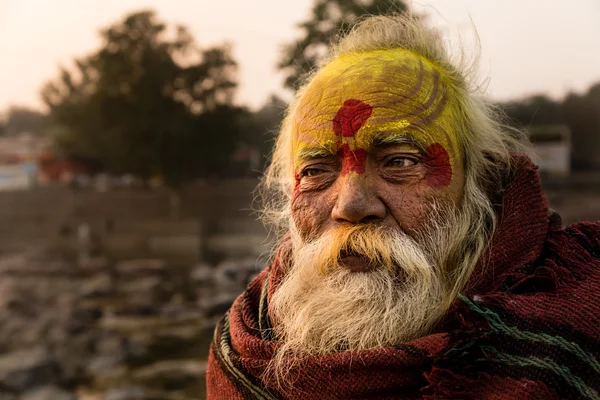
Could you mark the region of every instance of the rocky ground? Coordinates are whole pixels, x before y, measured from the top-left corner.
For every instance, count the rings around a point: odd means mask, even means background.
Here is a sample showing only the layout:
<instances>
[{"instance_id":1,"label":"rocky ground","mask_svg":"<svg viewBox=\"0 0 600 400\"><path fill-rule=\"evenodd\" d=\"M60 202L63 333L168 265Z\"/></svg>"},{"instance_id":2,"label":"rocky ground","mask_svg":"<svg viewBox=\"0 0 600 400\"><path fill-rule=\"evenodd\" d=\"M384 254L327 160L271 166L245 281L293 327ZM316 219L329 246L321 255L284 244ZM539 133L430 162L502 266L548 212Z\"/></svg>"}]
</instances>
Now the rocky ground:
<instances>
[{"instance_id":1,"label":"rocky ground","mask_svg":"<svg viewBox=\"0 0 600 400\"><path fill-rule=\"evenodd\" d=\"M0 256L0 400L187 400L204 398L207 353L215 324L257 269L255 259L232 261L215 266L203 265L172 265L160 260L131 260L112 263L100 258L72 263L39 250L24 254Z\"/></svg>"},{"instance_id":2,"label":"rocky ground","mask_svg":"<svg viewBox=\"0 0 600 400\"><path fill-rule=\"evenodd\" d=\"M158 259L139 259L115 262L100 257L69 260L64 256L42 248L16 254L0 254L0 400L187 400L204 398L206 359L215 324L249 280L260 268L255 256L245 259L234 259L214 265L166 262ZM599 220L600 190L572 191L555 189L547 191L551 206L561 213L565 225L580 220ZM240 224L222 228L220 244L224 254L242 243L249 248L258 248L264 237L254 232L246 233ZM247 248L231 254L248 254ZM230 232L243 232L241 237Z\"/></svg>"}]
</instances>

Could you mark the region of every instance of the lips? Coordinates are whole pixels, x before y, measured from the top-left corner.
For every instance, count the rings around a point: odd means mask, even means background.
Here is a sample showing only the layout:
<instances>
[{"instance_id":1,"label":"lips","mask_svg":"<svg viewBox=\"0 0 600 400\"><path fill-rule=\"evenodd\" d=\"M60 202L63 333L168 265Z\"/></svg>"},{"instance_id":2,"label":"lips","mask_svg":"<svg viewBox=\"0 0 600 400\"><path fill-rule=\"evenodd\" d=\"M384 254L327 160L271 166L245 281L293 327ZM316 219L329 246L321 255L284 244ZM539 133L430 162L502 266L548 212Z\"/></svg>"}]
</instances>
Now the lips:
<instances>
[{"instance_id":1,"label":"lips","mask_svg":"<svg viewBox=\"0 0 600 400\"><path fill-rule=\"evenodd\" d=\"M369 258L363 255L353 252L341 251L338 259L339 263L342 267L346 268L352 272L367 272L371 271L376 268L371 262Z\"/></svg>"}]
</instances>

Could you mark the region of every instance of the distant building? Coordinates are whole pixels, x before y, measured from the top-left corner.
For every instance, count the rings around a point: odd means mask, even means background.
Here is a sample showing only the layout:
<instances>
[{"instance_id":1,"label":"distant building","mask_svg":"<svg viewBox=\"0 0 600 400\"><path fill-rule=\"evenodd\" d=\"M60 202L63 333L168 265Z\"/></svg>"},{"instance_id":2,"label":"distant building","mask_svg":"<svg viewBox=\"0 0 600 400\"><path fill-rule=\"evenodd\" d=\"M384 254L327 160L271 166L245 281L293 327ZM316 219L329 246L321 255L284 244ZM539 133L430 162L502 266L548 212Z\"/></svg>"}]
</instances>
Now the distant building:
<instances>
[{"instance_id":1,"label":"distant building","mask_svg":"<svg viewBox=\"0 0 600 400\"><path fill-rule=\"evenodd\" d=\"M0 165L13 165L35 161L40 153L47 149L49 145L48 141L35 135L27 133L22 133L12 136L0 136Z\"/></svg>"},{"instance_id":2,"label":"distant building","mask_svg":"<svg viewBox=\"0 0 600 400\"><path fill-rule=\"evenodd\" d=\"M37 184L37 175L38 169L37 162L37 158L41 151L47 147L47 141L35 135L27 133L21 133L17 135L0 137L0 190L20 190L32 188Z\"/></svg>"},{"instance_id":3,"label":"distant building","mask_svg":"<svg viewBox=\"0 0 600 400\"><path fill-rule=\"evenodd\" d=\"M563 176L569 175L571 170L571 151L572 147L571 138L571 132L568 126L557 124L551 125L533 125L528 128L528 136L536 156L535 162L539 165L539 170L542 175Z\"/></svg>"},{"instance_id":4,"label":"distant building","mask_svg":"<svg viewBox=\"0 0 600 400\"><path fill-rule=\"evenodd\" d=\"M0 165L0 191L13 190L20 190L29 189L36 186L37 165L33 163L21 163L23 164L5 165Z\"/></svg>"},{"instance_id":5,"label":"distant building","mask_svg":"<svg viewBox=\"0 0 600 400\"><path fill-rule=\"evenodd\" d=\"M9 136L0 136L0 190L19 190L31 188L39 184L51 184L55 183L70 184L83 177L88 177L98 172L102 168L97 161L80 158L70 158L66 159L48 150L50 146L49 141L38 136L25 133Z\"/></svg>"}]
</instances>

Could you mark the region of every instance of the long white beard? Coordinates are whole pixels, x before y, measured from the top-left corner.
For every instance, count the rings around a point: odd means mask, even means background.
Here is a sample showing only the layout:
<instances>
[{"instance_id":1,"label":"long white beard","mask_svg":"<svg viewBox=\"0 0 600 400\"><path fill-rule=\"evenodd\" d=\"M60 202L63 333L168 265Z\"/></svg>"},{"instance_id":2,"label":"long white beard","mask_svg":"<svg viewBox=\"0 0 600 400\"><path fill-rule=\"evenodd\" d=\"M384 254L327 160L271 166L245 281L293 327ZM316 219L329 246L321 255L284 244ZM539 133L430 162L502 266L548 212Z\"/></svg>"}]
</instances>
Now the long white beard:
<instances>
[{"instance_id":1,"label":"long white beard","mask_svg":"<svg viewBox=\"0 0 600 400\"><path fill-rule=\"evenodd\" d=\"M325 354L341 351L353 351L397 345L425 335L438 323L468 279L477 261L485 249L491 227L487 226L493 219L493 209L484 201L465 202L464 211L436 209L429 220L428 228L412 237L402 232L390 232L367 225L359 226L341 225L312 241L304 242L292 228L293 261L286 275L270 301L269 310L281 345L272 365L277 370L298 356ZM338 263L341 250L365 255L378 267L367 272L352 272Z\"/></svg>"},{"instance_id":2,"label":"long white beard","mask_svg":"<svg viewBox=\"0 0 600 400\"><path fill-rule=\"evenodd\" d=\"M296 247L293 265L271 300L269 309L275 322L275 332L282 341L282 351L298 354L324 354L345 350L359 350L394 345L411 340L427 332L446 310L442 307L448 295L448 288L440 278L441 272L413 239L402 233L387 233L366 227L349 235L354 238L351 250L361 254L381 254L382 266L366 273L356 273L336 264L341 249L340 236L345 235L338 230L331 231L313 242ZM361 248L361 242L371 248Z\"/></svg>"}]
</instances>

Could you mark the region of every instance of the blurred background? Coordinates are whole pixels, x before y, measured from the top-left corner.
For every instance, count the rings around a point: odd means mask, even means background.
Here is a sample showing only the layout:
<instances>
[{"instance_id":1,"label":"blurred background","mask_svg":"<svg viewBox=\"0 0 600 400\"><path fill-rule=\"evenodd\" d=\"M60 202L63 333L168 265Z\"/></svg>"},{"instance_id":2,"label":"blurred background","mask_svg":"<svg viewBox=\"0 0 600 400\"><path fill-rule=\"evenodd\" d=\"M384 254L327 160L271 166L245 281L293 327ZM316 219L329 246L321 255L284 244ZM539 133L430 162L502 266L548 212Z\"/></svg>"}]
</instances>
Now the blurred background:
<instances>
[{"instance_id":1,"label":"blurred background","mask_svg":"<svg viewBox=\"0 0 600 400\"><path fill-rule=\"evenodd\" d=\"M551 206L563 216L563 223L600 219L600 4L595 0L558 1L538 0L436 0L415 2L384 0L209 1L205 0L0 0L0 337L0 400L52 400L203 399L207 351L216 321L262 266L269 253L268 234L253 211L253 191L268 159L285 107L299 79L319 61L332 34L365 13L401 12L410 7L451 39L450 46L472 58L477 51L476 33L481 44L479 80L490 96L531 139Z\"/></svg>"}]
</instances>

